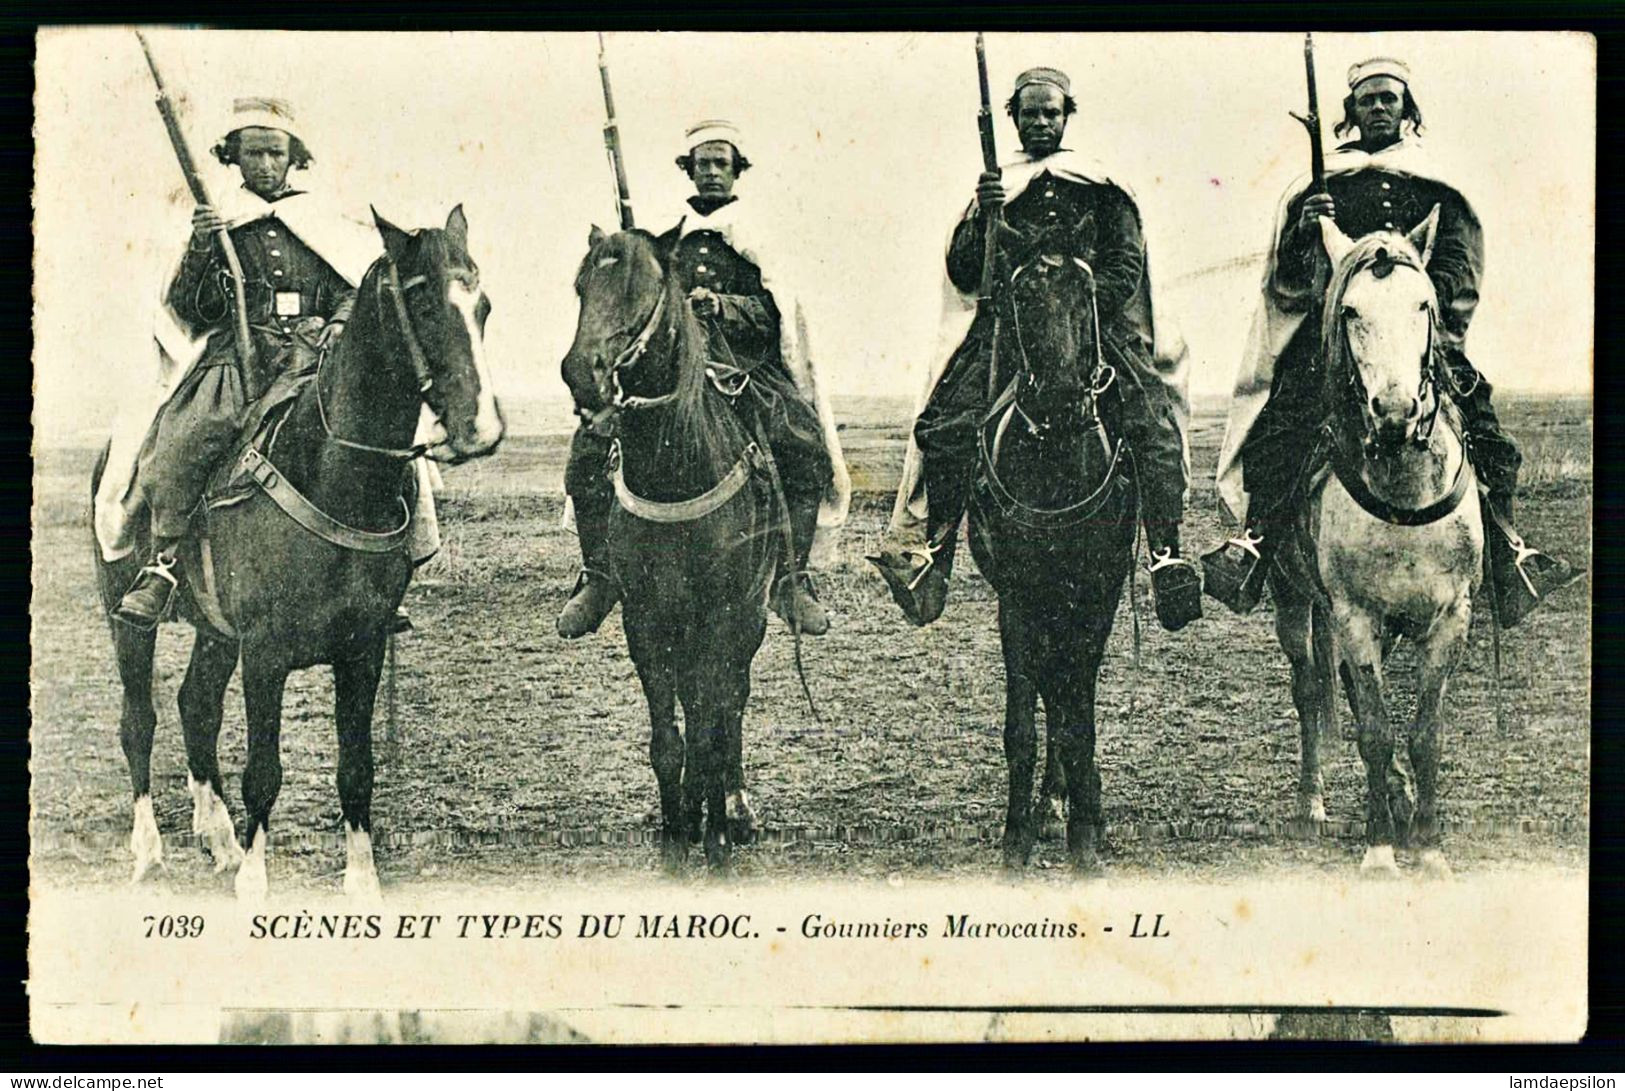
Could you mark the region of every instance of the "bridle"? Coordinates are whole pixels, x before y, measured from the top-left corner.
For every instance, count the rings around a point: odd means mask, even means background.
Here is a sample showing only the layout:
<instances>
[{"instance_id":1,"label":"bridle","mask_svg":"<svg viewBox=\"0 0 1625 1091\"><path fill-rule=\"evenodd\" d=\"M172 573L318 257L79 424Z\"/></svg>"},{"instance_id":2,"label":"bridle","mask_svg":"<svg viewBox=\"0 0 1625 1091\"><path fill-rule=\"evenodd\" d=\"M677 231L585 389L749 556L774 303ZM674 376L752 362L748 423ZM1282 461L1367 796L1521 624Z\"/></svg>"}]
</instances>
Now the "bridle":
<instances>
[{"instance_id":1,"label":"bridle","mask_svg":"<svg viewBox=\"0 0 1625 1091\"><path fill-rule=\"evenodd\" d=\"M1436 343L1438 318L1436 301L1428 306L1428 335L1421 361L1421 376L1417 392L1419 404L1427 407L1418 421L1410 442L1419 447L1425 447L1430 443L1442 405L1442 385L1448 382L1459 398L1471 392L1456 387L1443 367ZM1347 372L1347 393L1360 414L1364 433L1362 447L1365 459L1371 460L1380 457L1381 452L1375 442L1375 422L1370 414L1368 390L1361 376L1358 362L1348 347L1347 318L1341 309L1341 293L1337 304L1335 335ZM1407 255L1380 248L1360 261L1343 283L1344 291L1357 274L1382 264L1412 269L1425 275L1425 271Z\"/></svg>"},{"instance_id":2,"label":"bridle","mask_svg":"<svg viewBox=\"0 0 1625 1091\"><path fill-rule=\"evenodd\" d=\"M405 292L427 283L427 276L422 274L411 277L403 283L400 279L397 265L391 258L387 262L380 291L389 297L420 395L420 401L426 402L435 382L424 351L404 301ZM328 350L324 347L318 361L315 378L316 400L320 422L328 441L339 447L406 460L430 454L439 444L418 444L402 448L381 447L347 439L336 434L327 418L322 393L322 370L328 357Z\"/></svg>"},{"instance_id":3,"label":"bridle","mask_svg":"<svg viewBox=\"0 0 1625 1091\"><path fill-rule=\"evenodd\" d=\"M1074 255L1071 259L1084 274L1089 295L1093 340L1094 362L1090 376L1088 398L1082 409L1085 420L1096 419L1098 399L1109 389L1115 379L1115 369L1104 360L1094 273L1089 263ZM1025 377L1031 386L1034 373L1023 335L1019 296L1011 291L1012 333L1021 360L1016 382ZM1020 407L1019 399L1012 399L1011 404L1025 423L1030 433L1037 435L1049 427L1048 422L1037 422ZM1034 267L1031 260L1016 267L1007 282L1012 290L1019 279ZM1060 267L1062 261L1040 254L1037 260L1048 267Z\"/></svg>"},{"instance_id":4,"label":"bridle","mask_svg":"<svg viewBox=\"0 0 1625 1091\"><path fill-rule=\"evenodd\" d=\"M1101 427L1097 401L1115 381L1115 369L1104 361L1093 269L1080 257L1071 258L1084 274L1089 294L1094 338L1094 364L1082 416L1085 424L1093 424L1105 447L1109 460L1105 474L1095 489L1081 500L1056 508L1038 508L1018 498L1002 480L996 468L1005 436L1013 416L1020 415L1031 435L1040 436L1049 426L1049 422L1035 422L1019 405L1018 389L1024 378L1032 375L1031 363L1022 334L1018 297L1012 296L1012 328L1020 359L1020 370L990 408L977 432L983 472L982 478L991 497L1006 517L1034 529L1055 530L1072 526L1094 516L1113 494L1117 485L1120 464L1125 452L1121 439L1114 444ZM1031 266L1031 261L1018 266L1007 282L1012 286ZM1061 265L1042 256L1038 259L1052 268ZM994 434L991 444L987 438L990 423Z\"/></svg>"}]
</instances>

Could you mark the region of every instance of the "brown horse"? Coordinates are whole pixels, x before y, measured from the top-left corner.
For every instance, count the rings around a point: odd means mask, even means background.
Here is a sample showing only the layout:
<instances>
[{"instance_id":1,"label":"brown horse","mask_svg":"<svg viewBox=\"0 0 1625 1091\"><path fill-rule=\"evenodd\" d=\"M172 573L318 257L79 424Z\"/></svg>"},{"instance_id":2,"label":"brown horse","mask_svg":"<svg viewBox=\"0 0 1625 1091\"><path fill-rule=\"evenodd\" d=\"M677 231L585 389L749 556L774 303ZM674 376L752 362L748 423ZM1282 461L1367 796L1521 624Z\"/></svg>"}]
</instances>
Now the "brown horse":
<instances>
[{"instance_id":1,"label":"brown horse","mask_svg":"<svg viewBox=\"0 0 1625 1091\"><path fill-rule=\"evenodd\" d=\"M371 844L372 714L390 624L413 573L403 533L411 458L426 452L411 444L423 404L437 416L446 435L431 454L455 461L492 453L504 431L485 362L482 339L489 306L467 247L467 222L459 205L442 228L407 233L377 217L384 252L362 279L352 320L290 408L269 450L241 457L259 485L238 503L205 507L209 550L192 545L186 570L197 574L210 557L221 617L234 636L211 624L191 587L180 598L180 613L197 629L190 662L178 696L194 803L194 829L219 870L241 860L235 883L240 898L264 897L269 816L281 784L280 736L284 687L290 671L325 663L333 668L338 745L337 782L349 848L343 887L349 894L376 898L378 885ZM151 692L155 632L111 624L123 694L121 736L136 800L131 844L137 881L163 857L150 798L150 757L156 720ZM216 756L225 689L241 658L248 748L243 778L247 855L238 847ZM148 547L143 540L126 560L97 564L101 599L110 612L134 578Z\"/></svg>"},{"instance_id":2,"label":"brown horse","mask_svg":"<svg viewBox=\"0 0 1625 1091\"><path fill-rule=\"evenodd\" d=\"M1131 561L1136 507L1125 447L1106 425L1118 408L1096 314L1093 270L1072 250L1076 228L1024 237L1007 230L1002 246L997 357L1006 387L981 425L979 465L971 504L969 538L975 562L998 594L998 618L1006 675L1005 751L1010 783L1002 854L1005 868L1017 871L1028 863L1039 830L1033 806L1036 753L1035 703L1044 700L1048 737L1043 791L1046 807L1064 790L1068 855L1078 872L1093 873L1104 829L1100 777L1096 761L1095 685Z\"/></svg>"},{"instance_id":3,"label":"brown horse","mask_svg":"<svg viewBox=\"0 0 1625 1091\"><path fill-rule=\"evenodd\" d=\"M663 859L669 870L680 867L704 816L704 851L711 866L725 868L749 814L742 783L742 717L750 691L750 665L764 638L769 582L787 531L769 457L706 375L705 340L669 261L679 238L677 229L657 238L638 229L607 237L594 227L575 285L581 301L577 332L561 368L580 415L598 429L619 425L615 486L618 503L611 516L611 563L624 594L624 630L651 714L650 756L660 788ZM683 705L685 734L676 727L676 701Z\"/></svg>"}]
</instances>

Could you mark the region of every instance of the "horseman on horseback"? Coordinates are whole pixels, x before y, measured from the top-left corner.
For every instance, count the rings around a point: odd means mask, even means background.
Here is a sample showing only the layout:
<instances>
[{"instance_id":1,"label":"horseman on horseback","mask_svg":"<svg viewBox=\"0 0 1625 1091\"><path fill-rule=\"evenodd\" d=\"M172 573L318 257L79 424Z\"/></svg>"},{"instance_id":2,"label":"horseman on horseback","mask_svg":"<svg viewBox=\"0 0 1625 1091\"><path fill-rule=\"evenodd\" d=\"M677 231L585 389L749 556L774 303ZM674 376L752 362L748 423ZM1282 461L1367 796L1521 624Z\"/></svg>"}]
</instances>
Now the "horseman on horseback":
<instances>
[{"instance_id":1,"label":"horseman on horseback","mask_svg":"<svg viewBox=\"0 0 1625 1091\"><path fill-rule=\"evenodd\" d=\"M795 556L782 558L771 601L773 609L802 634L821 635L830 628L827 613L817 599L807 569L820 523L829 528L844 519L847 485L833 422L814 380L794 299L763 263L752 215L732 192L738 177L752 165L743 153L738 128L726 120L705 120L687 129L677 164L695 185L681 221L672 263L689 305L705 333L711 380L743 414L757 413L779 470L789 514ZM585 422L574 435L564 481L572 502L584 567L574 592L557 621L560 635L571 640L596 631L623 593L607 560L609 515L616 496L606 472L613 438Z\"/></svg>"},{"instance_id":2,"label":"horseman on horseback","mask_svg":"<svg viewBox=\"0 0 1625 1091\"><path fill-rule=\"evenodd\" d=\"M1023 150L999 170L980 175L974 200L953 231L946 258L948 279L960 300L974 300L983 266L987 218L1002 213L1008 227L1025 236L1061 232L1071 235L1059 249L1087 261L1093 272L1103 354L1114 380L1101 400L1129 445L1137 471L1140 512L1152 553L1151 574L1159 619L1165 628L1175 631L1200 616L1200 584L1195 565L1180 556L1179 530L1187 481L1182 389L1167 373L1154 336L1150 276L1139 211L1129 191L1060 143L1069 118L1076 110L1068 76L1052 68L1035 68L1021 74L1005 107L1017 128ZM1014 364L995 363L996 307L979 307L962 341L952 352L913 428L921 465L910 455L884 551L874 560L908 618L920 626L937 619L945 605L949 573L978 458L978 431L999 385L1008 381ZM919 487L923 482L926 506L924 543L919 541Z\"/></svg>"},{"instance_id":3,"label":"horseman on horseback","mask_svg":"<svg viewBox=\"0 0 1625 1091\"><path fill-rule=\"evenodd\" d=\"M1498 421L1490 400L1491 387L1464 354L1464 340L1478 301L1484 262L1482 228L1471 204L1432 164L1417 137L1423 123L1406 64L1381 56L1351 66L1339 135L1358 129L1359 139L1343 144L1326 160L1326 194L1300 182L1288 190L1277 221L1262 303L1236 387L1218 471L1219 492L1232 513L1245 520L1243 533L1202 558L1207 592L1243 614L1257 604L1279 545L1289 536L1322 447L1309 441L1324 419L1321 302L1325 285L1320 217L1329 217L1353 240L1380 231L1408 232L1418 227L1437 205L1439 216L1427 272L1437 292L1444 386L1462 415L1468 456L1487 496L1485 525L1496 615L1503 626L1515 625L1544 597L1579 577L1570 565L1527 546L1511 525L1521 453Z\"/></svg>"},{"instance_id":4,"label":"horseman on horseback","mask_svg":"<svg viewBox=\"0 0 1625 1091\"><path fill-rule=\"evenodd\" d=\"M305 169L313 160L288 103L276 98L238 98L224 134L211 151L222 163L238 167L243 185L216 208L200 204L193 213L191 239L164 297L171 329L160 329L159 344L184 372L149 429L136 461L134 494L150 509L152 533L150 560L112 613L116 619L141 628L153 628L168 614L180 579L178 543L186 534L211 476L238 441L244 410L282 376L308 371L336 340L353 310L359 278L379 253L376 233L341 217L310 194L288 185L289 170ZM242 265L247 318L256 364L251 370L239 358L234 338L233 287L226 263L211 237L226 225Z\"/></svg>"}]
</instances>

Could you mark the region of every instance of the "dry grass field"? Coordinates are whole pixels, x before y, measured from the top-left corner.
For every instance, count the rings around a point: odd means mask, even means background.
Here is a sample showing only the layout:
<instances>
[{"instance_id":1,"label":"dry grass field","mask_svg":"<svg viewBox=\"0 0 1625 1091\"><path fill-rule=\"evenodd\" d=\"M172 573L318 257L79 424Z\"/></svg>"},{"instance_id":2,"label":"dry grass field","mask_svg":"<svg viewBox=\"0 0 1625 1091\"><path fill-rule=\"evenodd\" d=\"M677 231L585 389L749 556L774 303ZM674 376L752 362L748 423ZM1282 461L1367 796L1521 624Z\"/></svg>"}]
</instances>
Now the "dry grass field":
<instances>
[{"instance_id":1,"label":"dry grass field","mask_svg":"<svg viewBox=\"0 0 1625 1091\"><path fill-rule=\"evenodd\" d=\"M552 627L577 565L575 540L560 527L564 434L526 427L518 411L514 430L496 457L448 471L441 510L445 548L412 585L407 601L420 630L400 640L392 702L380 700L376 821L384 883L628 877L654 869L655 782L647 760L647 720L616 614L597 637L566 644ZM1002 677L991 593L963 552L946 616L924 631L907 625L862 557L880 537L900 465L906 405L848 400L837 406L857 493L839 561L823 584L836 627L804 652L823 723L812 718L792 671L789 635L776 620L756 664L746 727L746 771L766 835L736 856L740 879L993 872L1003 805ZM1290 837L1298 741L1283 660L1266 609L1235 619L1209 600L1209 616L1175 636L1159 631L1145 602L1142 668L1134 672L1126 600L1103 667L1099 745L1114 872L1143 877L1169 872L1214 877L1283 868L1352 869L1358 859L1363 775L1352 741L1336 742L1327 755L1328 830L1318 837ZM1495 728L1488 615L1481 609L1448 702L1442 790L1448 849L1459 870L1546 865L1583 868L1588 839L1590 616L1588 582L1565 593L1504 638L1505 734ZM92 577L87 485L92 450L46 449L37 457L34 542L32 792L35 877L100 884L126 878L131 797L117 730L119 693ZM329 676L310 670L289 685L283 739L285 782L273 819L272 883L336 891L342 863ZM1541 544L1587 566L1591 551L1591 407L1588 400L1505 400L1502 411L1527 455L1520 525ZM157 881L198 891L230 888L190 846L190 803L175 701L191 633L171 626L160 635L154 799L171 866ZM1221 533L1212 479L1223 416L1212 406L1198 406L1188 549L1203 549ZM233 683L220 748L237 819L244 738L240 690ZM1046 866L1062 856L1053 840L1040 849ZM1035 877L1059 882L1060 868L1038 867ZM1407 674L1403 647L1393 673Z\"/></svg>"}]
</instances>

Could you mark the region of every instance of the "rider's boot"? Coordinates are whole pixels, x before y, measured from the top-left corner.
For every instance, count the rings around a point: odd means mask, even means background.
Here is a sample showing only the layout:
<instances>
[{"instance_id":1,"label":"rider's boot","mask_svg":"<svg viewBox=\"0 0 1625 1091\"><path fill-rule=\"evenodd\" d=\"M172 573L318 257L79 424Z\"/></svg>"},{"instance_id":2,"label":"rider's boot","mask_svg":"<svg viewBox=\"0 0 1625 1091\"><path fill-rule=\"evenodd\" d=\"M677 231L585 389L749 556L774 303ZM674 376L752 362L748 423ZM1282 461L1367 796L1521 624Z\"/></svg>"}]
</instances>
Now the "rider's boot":
<instances>
[{"instance_id":1,"label":"rider's boot","mask_svg":"<svg viewBox=\"0 0 1625 1091\"><path fill-rule=\"evenodd\" d=\"M1512 523L1511 498L1505 496L1489 497L1485 496L1484 519L1487 546L1486 559L1494 593L1493 607L1501 628L1513 628L1550 594L1577 581L1582 573L1566 562L1535 549L1525 542Z\"/></svg>"},{"instance_id":2,"label":"rider's boot","mask_svg":"<svg viewBox=\"0 0 1625 1091\"><path fill-rule=\"evenodd\" d=\"M1202 616L1202 578L1196 564L1180 555L1179 524L1148 521L1146 527L1147 540L1151 555L1148 567L1158 621L1166 631L1177 631Z\"/></svg>"},{"instance_id":3,"label":"rider's boot","mask_svg":"<svg viewBox=\"0 0 1625 1091\"><path fill-rule=\"evenodd\" d=\"M177 548L179 539L165 537L153 539L150 561L140 572L113 612L113 618L139 629L152 630L170 613L180 578Z\"/></svg>"},{"instance_id":4,"label":"rider's boot","mask_svg":"<svg viewBox=\"0 0 1625 1091\"><path fill-rule=\"evenodd\" d=\"M1226 541L1218 548L1202 556L1201 563L1204 575L1203 585L1206 592L1238 614L1246 614L1260 602L1272 559L1278 544L1278 532L1265 533L1262 526L1264 520L1249 518L1241 534Z\"/></svg>"},{"instance_id":5,"label":"rider's boot","mask_svg":"<svg viewBox=\"0 0 1625 1091\"><path fill-rule=\"evenodd\" d=\"M563 639L576 639L596 632L620 599L620 587L608 568L608 504L601 505L575 497L576 526L584 565L569 600L557 620L557 631Z\"/></svg>"},{"instance_id":6,"label":"rider's boot","mask_svg":"<svg viewBox=\"0 0 1625 1091\"><path fill-rule=\"evenodd\" d=\"M811 575L807 569L813 538L816 532L819 501L815 496L810 503L804 501L791 508L790 519L794 558L781 558L770 601L773 610L794 629L811 636L825 635L831 625L827 612L817 598Z\"/></svg>"},{"instance_id":7,"label":"rider's boot","mask_svg":"<svg viewBox=\"0 0 1625 1091\"><path fill-rule=\"evenodd\" d=\"M951 568L966 502L962 490L956 494L948 489L946 480L933 480L926 492L930 509L925 543L886 543L880 554L866 556L882 576L894 599L912 624L924 627L939 618L945 608Z\"/></svg>"}]
</instances>

